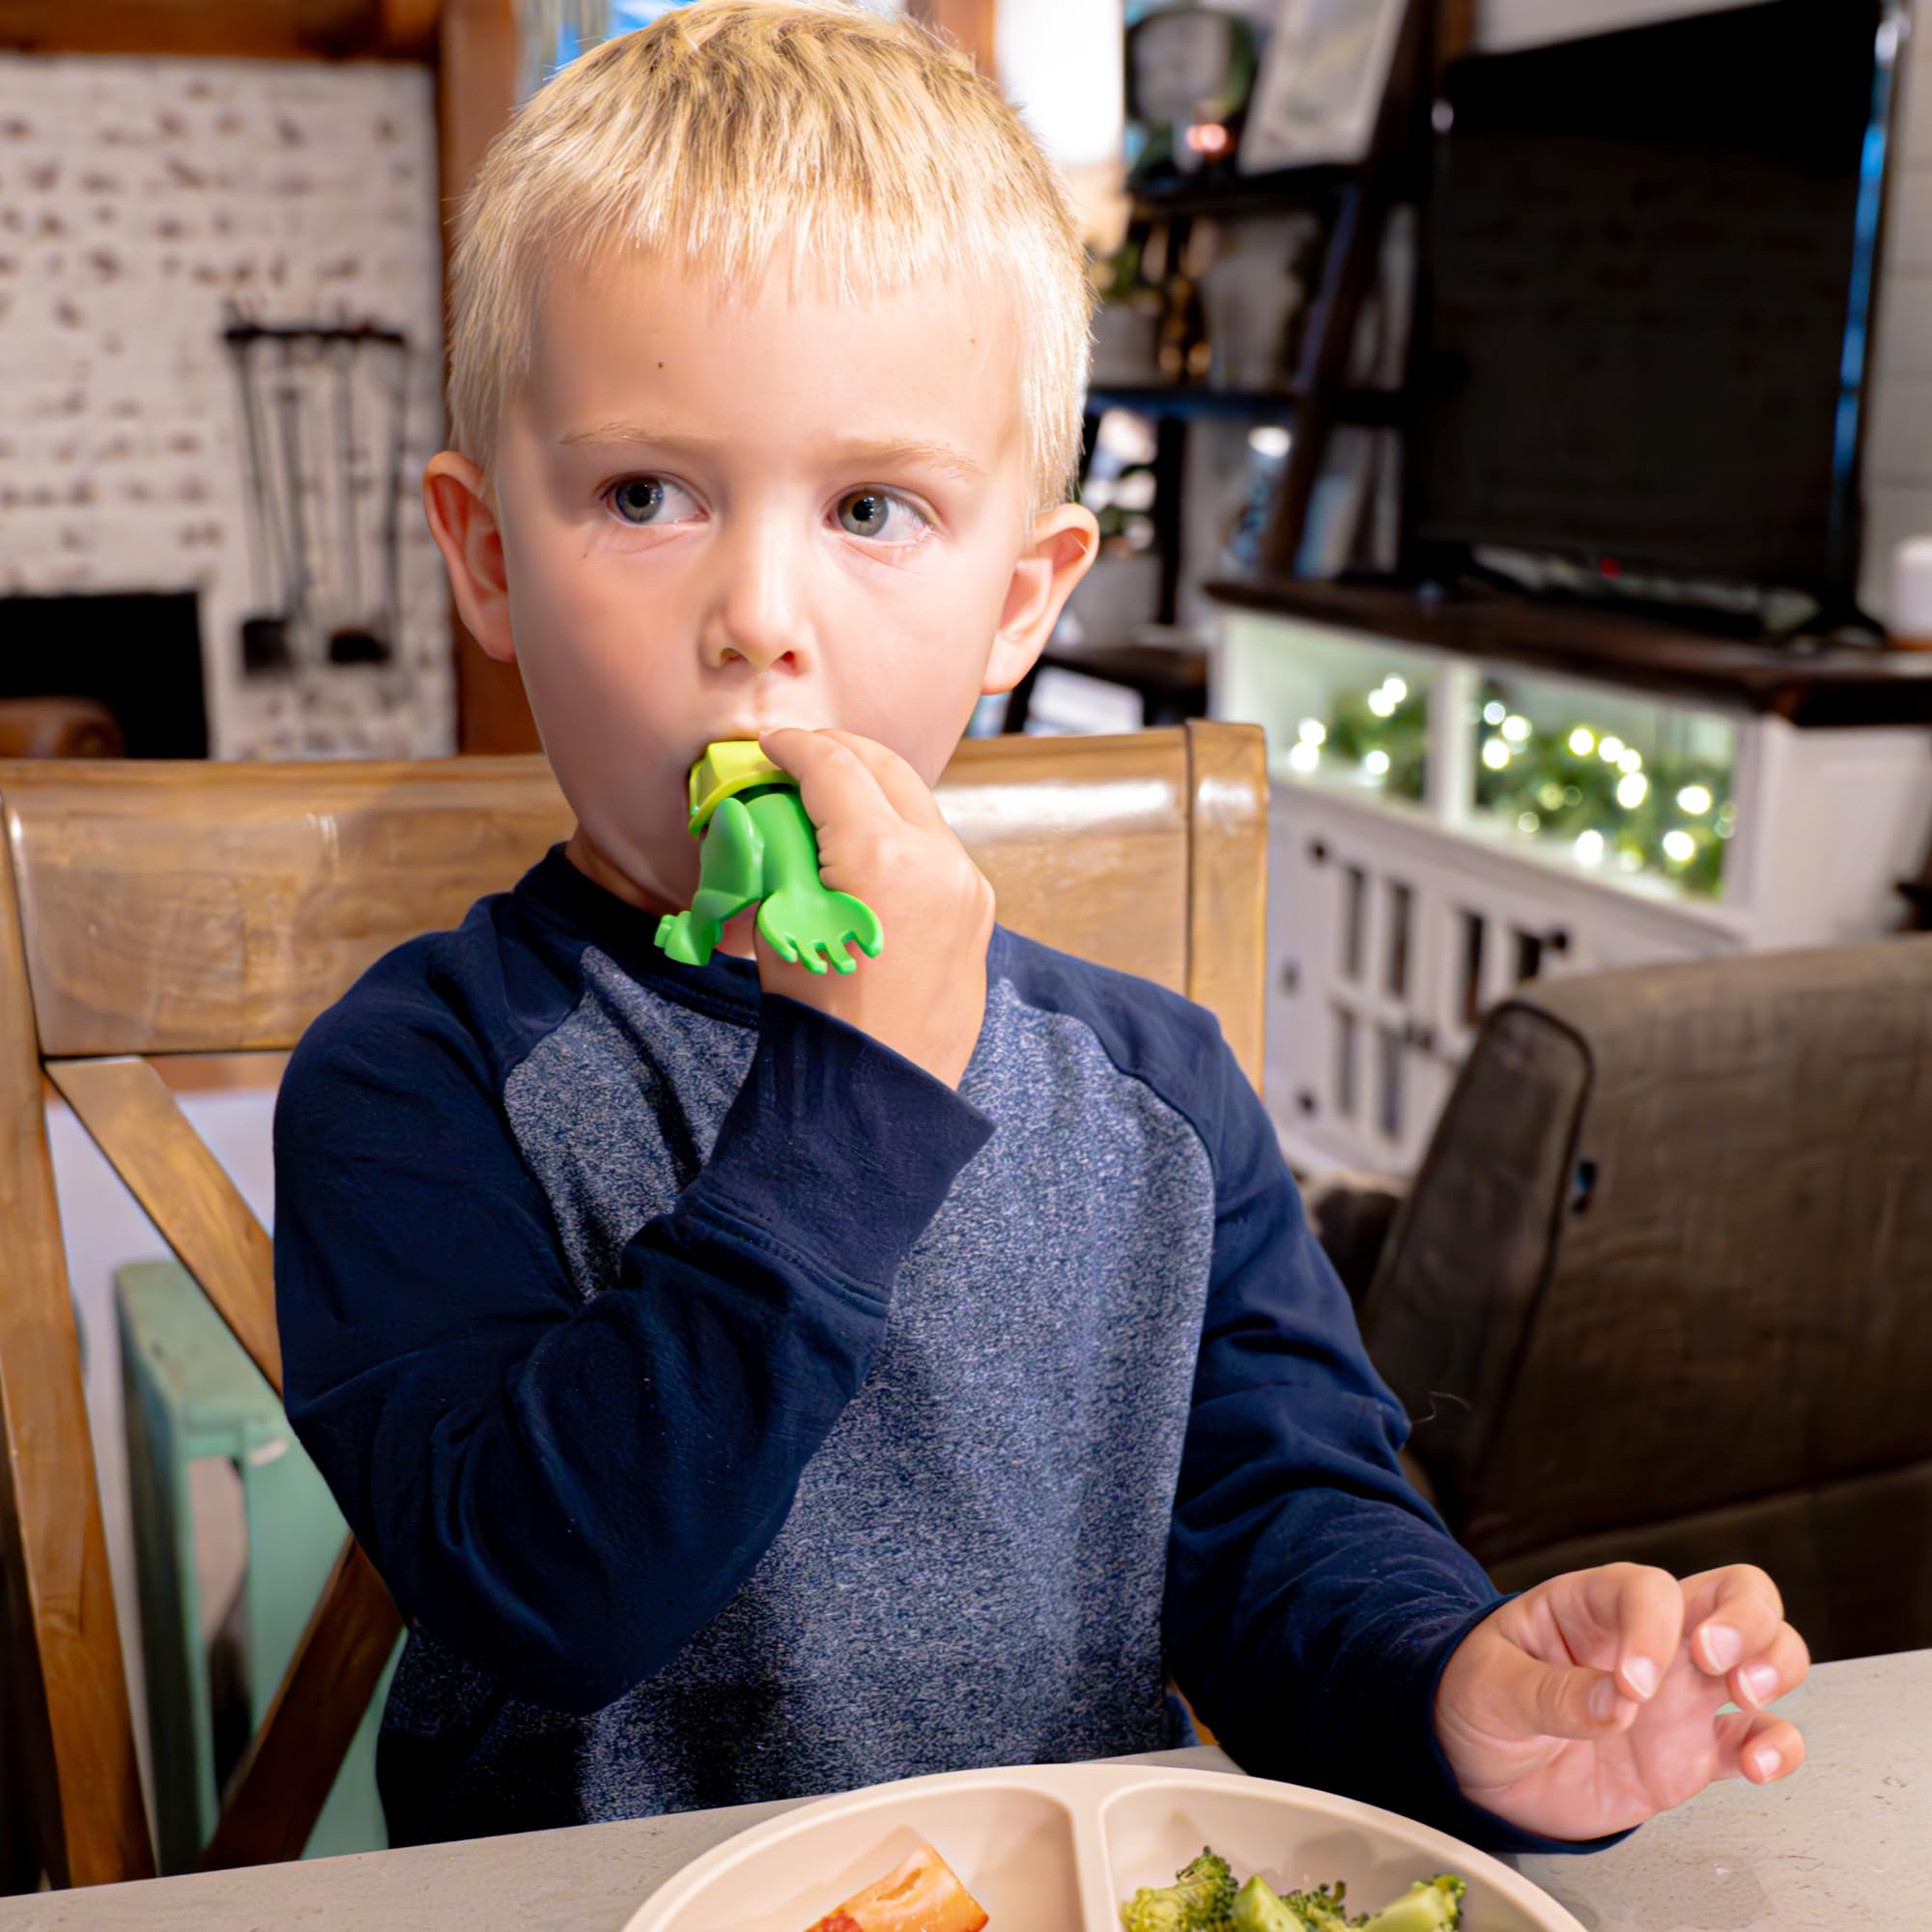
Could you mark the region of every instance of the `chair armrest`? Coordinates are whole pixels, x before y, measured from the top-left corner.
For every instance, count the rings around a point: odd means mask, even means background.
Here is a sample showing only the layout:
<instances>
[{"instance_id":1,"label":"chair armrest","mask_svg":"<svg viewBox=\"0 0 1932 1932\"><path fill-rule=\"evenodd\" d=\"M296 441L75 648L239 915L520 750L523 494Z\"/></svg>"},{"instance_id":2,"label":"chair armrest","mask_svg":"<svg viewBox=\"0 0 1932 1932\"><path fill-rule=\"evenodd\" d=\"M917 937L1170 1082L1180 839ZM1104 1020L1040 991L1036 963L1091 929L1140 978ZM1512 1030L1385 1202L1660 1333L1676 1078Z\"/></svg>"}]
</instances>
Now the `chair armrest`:
<instances>
[{"instance_id":1,"label":"chair armrest","mask_svg":"<svg viewBox=\"0 0 1932 1932\"><path fill-rule=\"evenodd\" d=\"M1407 1180L1395 1175L1340 1171L1309 1183L1302 1194L1310 1224L1358 1311L1377 1272L1391 1226L1407 1193Z\"/></svg>"}]
</instances>

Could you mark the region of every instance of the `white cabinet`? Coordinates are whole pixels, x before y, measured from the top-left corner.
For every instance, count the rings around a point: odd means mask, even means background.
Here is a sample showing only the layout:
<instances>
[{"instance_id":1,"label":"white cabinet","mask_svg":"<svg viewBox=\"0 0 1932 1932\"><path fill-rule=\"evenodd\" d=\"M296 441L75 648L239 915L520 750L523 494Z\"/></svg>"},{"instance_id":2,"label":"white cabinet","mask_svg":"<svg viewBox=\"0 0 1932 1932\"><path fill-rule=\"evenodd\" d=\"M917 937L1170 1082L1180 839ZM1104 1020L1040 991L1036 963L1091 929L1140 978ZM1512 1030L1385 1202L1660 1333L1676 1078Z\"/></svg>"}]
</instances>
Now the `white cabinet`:
<instances>
[{"instance_id":1,"label":"white cabinet","mask_svg":"<svg viewBox=\"0 0 1932 1932\"><path fill-rule=\"evenodd\" d=\"M1797 730L1776 717L1699 710L1628 691L1489 665L1291 619L1230 611L1215 654L1213 713L1266 725L1272 773L1266 1099L1291 1156L1312 1172L1352 1165L1406 1171L1418 1160L1481 1013L1525 980L1579 970L1873 935L1898 926L1904 910L1895 883L1921 870L1932 828L1932 733L1920 727Z\"/></svg>"}]
</instances>

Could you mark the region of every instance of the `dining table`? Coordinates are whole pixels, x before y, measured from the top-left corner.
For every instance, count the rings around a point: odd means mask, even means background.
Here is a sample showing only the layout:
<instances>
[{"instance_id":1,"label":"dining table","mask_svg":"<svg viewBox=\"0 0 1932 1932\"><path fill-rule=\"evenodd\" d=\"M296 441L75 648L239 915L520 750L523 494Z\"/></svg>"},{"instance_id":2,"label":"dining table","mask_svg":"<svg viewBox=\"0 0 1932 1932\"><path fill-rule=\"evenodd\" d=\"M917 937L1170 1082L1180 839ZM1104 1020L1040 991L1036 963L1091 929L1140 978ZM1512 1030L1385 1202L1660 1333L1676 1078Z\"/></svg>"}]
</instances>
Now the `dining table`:
<instances>
[{"instance_id":1,"label":"dining table","mask_svg":"<svg viewBox=\"0 0 1932 1932\"><path fill-rule=\"evenodd\" d=\"M1824 1663L1783 1704L1806 1737L1807 1760L1798 1774L1768 1788L1724 1780L1601 1852L1508 1859L1594 1932L1886 1932L1932 1918L1932 1650ZM43 1932L619 1932L645 1899L692 1861L739 1833L808 1800L799 1799L0 1900L0 1925ZM1240 1773L1223 1750L1205 1746L1122 1761Z\"/></svg>"}]
</instances>

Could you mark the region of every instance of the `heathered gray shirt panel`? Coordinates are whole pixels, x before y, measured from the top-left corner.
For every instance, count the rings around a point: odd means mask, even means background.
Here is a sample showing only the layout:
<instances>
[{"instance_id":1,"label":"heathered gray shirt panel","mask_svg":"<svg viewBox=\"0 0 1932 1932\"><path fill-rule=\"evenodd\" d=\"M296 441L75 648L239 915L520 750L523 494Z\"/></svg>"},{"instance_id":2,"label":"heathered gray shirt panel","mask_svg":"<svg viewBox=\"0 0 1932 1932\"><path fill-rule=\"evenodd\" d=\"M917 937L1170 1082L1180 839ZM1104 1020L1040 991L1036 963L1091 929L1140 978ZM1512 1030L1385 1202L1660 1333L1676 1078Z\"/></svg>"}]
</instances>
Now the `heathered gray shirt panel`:
<instances>
[{"instance_id":1,"label":"heathered gray shirt panel","mask_svg":"<svg viewBox=\"0 0 1932 1932\"><path fill-rule=\"evenodd\" d=\"M1028 1006L1004 978L991 985L982 1036L959 1091L997 1123L901 1268L873 1372L806 1469L786 1522L736 1597L665 1669L594 1716L570 1718L515 1702L419 1633L407 1648L385 1721L416 1735L474 1732L464 1781L515 1811L514 1789L573 1785L583 1818L627 1816L839 1789L977 1763L1049 1761L1157 1748L1176 1741L1176 1719L1163 1688L1160 1620L1171 1510L1212 1259L1215 1190L1207 1153L1189 1122L1113 1061L1084 1022ZM705 1160L753 1056L751 1031L657 995L593 950L583 953L584 996L510 1075L503 1103L524 1159L546 1192L579 1293L599 1293L639 1227L667 1209Z\"/></svg>"}]
</instances>

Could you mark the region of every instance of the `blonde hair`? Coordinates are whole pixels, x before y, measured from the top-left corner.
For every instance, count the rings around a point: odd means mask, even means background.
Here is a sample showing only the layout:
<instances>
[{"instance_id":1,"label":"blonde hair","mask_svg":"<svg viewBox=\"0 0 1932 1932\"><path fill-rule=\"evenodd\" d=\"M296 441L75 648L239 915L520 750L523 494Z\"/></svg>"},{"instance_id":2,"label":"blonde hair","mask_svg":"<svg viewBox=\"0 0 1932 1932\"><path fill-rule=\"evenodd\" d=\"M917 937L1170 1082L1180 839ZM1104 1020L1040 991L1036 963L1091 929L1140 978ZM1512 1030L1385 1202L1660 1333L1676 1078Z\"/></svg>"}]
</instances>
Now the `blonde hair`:
<instances>
[{"instance_id":1,"label":"blonde hair","mask_svg":"<svg viewBox=\"0 0 1932 1932\"><path fill-rule=\"evenodd\" d=\"M955 274L1008 292L1017 330L1029 478L1037 508L1065 498L1078 472L1093 294L1079 227L1063 179L990 79L924 28L838 0L698 0L645 28L609 41L556 73L494 139L467 199L450 278L451 443L486 468L510 387L527 376L546 267L562 258L583 267L612 243L698 262L726 294L757 287L782 257L794 295L807 275L819 292L854 304L933 275Z\"/></svg>"}]
</instances>

